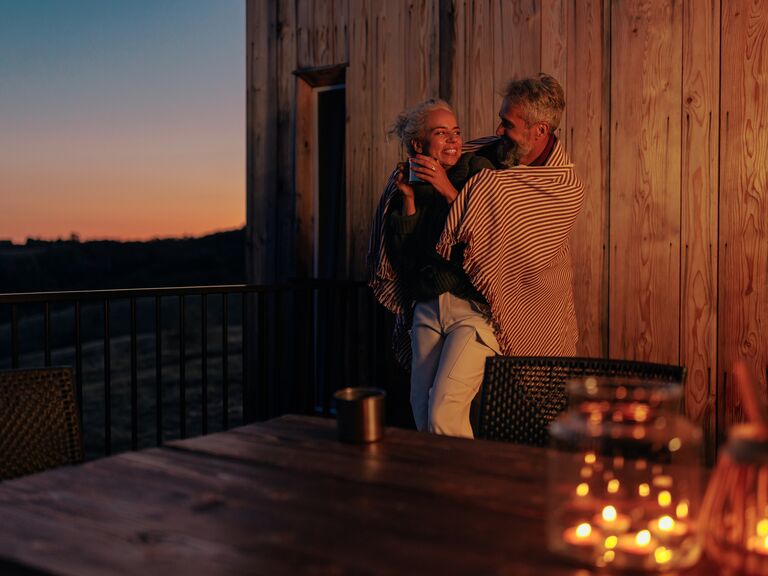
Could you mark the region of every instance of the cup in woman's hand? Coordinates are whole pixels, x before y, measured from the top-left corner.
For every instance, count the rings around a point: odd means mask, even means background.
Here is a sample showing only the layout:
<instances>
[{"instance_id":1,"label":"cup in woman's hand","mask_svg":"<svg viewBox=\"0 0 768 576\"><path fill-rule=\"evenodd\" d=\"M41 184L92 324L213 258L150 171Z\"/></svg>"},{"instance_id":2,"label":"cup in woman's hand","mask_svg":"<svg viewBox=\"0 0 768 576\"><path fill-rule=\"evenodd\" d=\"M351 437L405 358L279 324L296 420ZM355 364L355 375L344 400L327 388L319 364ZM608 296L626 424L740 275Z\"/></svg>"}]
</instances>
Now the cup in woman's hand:
<instances>
[{"instance_id":1,"label":"cup in woman's hand","mask_svg":"<svg viewBox=\"0 0 768 576\"><path fill-rule=\"evenodd\" d=\"M415 173L414 168L414 161L418 165L417 161L413 158L409 158L409 182L422 182L423 180Z\"/></svg>"}]
</instances>

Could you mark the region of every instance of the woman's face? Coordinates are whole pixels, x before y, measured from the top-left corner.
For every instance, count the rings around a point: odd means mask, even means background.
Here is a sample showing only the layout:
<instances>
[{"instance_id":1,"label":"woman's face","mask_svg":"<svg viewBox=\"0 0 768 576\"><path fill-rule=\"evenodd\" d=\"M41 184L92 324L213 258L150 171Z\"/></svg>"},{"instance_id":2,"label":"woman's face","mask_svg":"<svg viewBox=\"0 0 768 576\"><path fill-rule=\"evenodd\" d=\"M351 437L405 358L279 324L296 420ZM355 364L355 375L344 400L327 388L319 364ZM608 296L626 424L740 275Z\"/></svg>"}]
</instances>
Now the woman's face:
<instances>
[{"instance_id":1,"label":"woman's face","mask_svg":"<svg viewBox=\"0 0 768 576\"><path fill-rule=\"evenodd\" d=\"M461 155L462 140L457 120L454 114L446 110L440 109L432 111L427 115L424 140L414 141L413 145L416 152L434 157L445 168L455 165Z\"/></svg>"}]
</instances>

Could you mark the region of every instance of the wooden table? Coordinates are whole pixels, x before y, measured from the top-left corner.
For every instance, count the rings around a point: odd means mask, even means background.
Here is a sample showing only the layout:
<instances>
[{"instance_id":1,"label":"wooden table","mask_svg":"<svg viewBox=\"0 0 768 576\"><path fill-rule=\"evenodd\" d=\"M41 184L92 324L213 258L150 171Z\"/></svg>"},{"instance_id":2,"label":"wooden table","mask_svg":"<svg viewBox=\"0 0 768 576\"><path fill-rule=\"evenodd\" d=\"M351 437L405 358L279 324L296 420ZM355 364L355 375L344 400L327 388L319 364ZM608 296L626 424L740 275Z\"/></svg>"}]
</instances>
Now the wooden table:
<instances>
[{"instance_id":1,"label":"wooden table","mask_svg":"<svg viewBox=\"0 0 768 576\"><path fill-rule=\"evenodd\" d=\"M545 449L442 437L389 427L384 441L369 445L345 445L336 441L334 421L308 417L287 416L275 420L91 462L81 466L60 469L0 484L0 574L29 573L86 575L265 574L437 574L582 575L590 572L567 564L547 553L545 544ZM712 566L703 561L690 574L716 574Z\"/></svg>"}]
</instances>

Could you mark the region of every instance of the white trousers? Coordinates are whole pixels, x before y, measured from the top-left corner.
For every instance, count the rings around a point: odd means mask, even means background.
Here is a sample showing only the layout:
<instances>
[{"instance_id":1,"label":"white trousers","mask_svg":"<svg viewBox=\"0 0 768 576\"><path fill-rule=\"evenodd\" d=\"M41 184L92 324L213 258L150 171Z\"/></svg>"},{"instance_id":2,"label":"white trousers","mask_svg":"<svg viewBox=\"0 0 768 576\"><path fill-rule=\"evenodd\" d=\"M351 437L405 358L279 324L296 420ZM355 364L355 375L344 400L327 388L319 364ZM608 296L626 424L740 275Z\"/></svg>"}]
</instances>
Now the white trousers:
<instances>
[{"instance_id":1,"label":"white trousers","mask_svg":"<svg viewBox=\"0 0 768 576\"><path fill-rule=\"evenodd\" d=\"M486 358L499 352L499 347L490 324L469 302L446 292L435 299L417 304L415 308L411 334L413 358L412 362L410 399L416 425L419 431L427 430L433 433L472 438L473 434L469 417L471 403L481 386Z\"/></svg>"}]
</instances>

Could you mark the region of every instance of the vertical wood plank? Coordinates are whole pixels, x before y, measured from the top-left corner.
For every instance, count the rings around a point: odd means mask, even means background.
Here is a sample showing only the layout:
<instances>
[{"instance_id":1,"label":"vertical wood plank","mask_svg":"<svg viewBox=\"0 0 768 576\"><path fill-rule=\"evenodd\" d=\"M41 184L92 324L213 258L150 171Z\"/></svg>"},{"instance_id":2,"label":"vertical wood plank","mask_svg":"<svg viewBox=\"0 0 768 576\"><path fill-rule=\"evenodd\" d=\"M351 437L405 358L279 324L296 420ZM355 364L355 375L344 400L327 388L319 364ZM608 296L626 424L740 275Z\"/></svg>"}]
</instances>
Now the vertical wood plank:
<instances>
[{"instance_id":1,"label":"vertical wood plank","mask_svg":"<svg viewBox=\"0 0 768 576\"><path fill-rule=\"evenodd\" d=\"M314 46L312 39L313 31L316 24L314 21L314 15L312 11L312 0L295 0L296 24L296 52L297 66L301 68L313 66L314 58L313 50Z\"/></svg>"},{"instance_id":2,"label":"vertical wood plank","mask_svg":"<svg viewBox=\"0 0 768 576\"><path fill-rule=\"evenodd\" d=\"M549 74L558 80L568 96L568 60L567 53L569 24L568 11L568 2L564 0L541 0L541 62L540 71ZM567 107L562 118L557 134L567 151L569 149ZM578 53L578 61L581 62L581 46L574 45L574 56Z\"/></svg>"},{"instance_id":3,"label":"vertical wood plank","mask_svg":"<svg viewBox=\"0 0 768 576\"><path fill-rule=\"evenodd\" d=\"M714 459L714 435L717 319L716 314L717 274L717 244L719 105L720 0L685 0L683 7L683 75L682 190L682 216L683 271L681 285L681 361L687 368L685 409L688 416L703 427L707 441L709 461Z\"/></svg>"},{"instance_id":4,"label":"vertical wood plank","mask_svg":"<svg viewBox=\"0 0 768 576\"><path fill-rule=\"evenodd\" d=\"M405 4L405 10L403 15L404 25L404 33L401 39L403 46L403 60L402 67L405 77L405 88L404 101L406 106L411 106L427 98L439 96L440 68L439 40L438 35L439 25L438 0L408 0Z\"/></svg>"},{"instance_id":5,"label":"vertical wood plank","mask_svg":"<svg viewBox=\"0 0 768 576\"><path fill-rule=\"evenodd\" d=\"M277 160L276 151L276 130L277 104L275 64L275 4L268 0L248 0L246 7L247 28L246 33L247 54L246 87L247 124L246 131L246 171L247 191L246 264L249 283L264 283L273 281L275 277L275 207L276 179L275 168Z\"/></svg>"},{"instance_id":6,"label":"vertical wood plank","mask_svg":"<svg viewBox=\"0 0 768 576\"><path fill-rule=\"evenodd\" d=\"M542 21L540 0L493 0L493 83L491 90L494 95L491 106L491 116L486 111L486 123L479 127L483 133L478 135L490 134L498 125L497 113L503 100L501 94L509 80L539 73L542 68L541 48L542 42ZM558 78L560 82L565 82L565 78Z\"/></svg>"},{"instance_id":7,"label":"vertical wood plank","mask_svg":"<svg viewBox=\"0 0 768 576\"><path fill-rule=\"evenodd\" d=\"M296 0L296 23L297 63L299 67L304 68L328 66L345 62L347 57L346 48L346 41L348 10L348 0Z\"/></svg>"},{"instance_id":8,"label":"vertical wood plank","mask_svg":"<svg viewBox=\"0 0 768 576\"><path fill-rule=\"evenodd\" d=\"M607 355L607 308L608 284L606 247L608 242L608 147L605 143L609 133L608 83L604 82L605 71L608 67L604 52L605 37L609 32L609 9L604 11L603 0L574 1L568 14L569 22L568 45L574 56L569 59L566 103L570 111L567 135L570 156L585 187L585 204L572 232L572 244L574 268L574 296L580 335L578 355L599 357Z\"/></svg>"},{"instance_id":9,"label":"vertical wood plank","mask_svg":"<svg viewBox=\"0 0 768 576\"><path fill-rule=\"evenodd\" d=\"M768 60L768 1L732 0L723 4L722 35L720 166L719 306L719 378L718 403L722 413L718 415L718 432L721 437L732 423L742 418L740 400L732 384L731 370L734 360L743 359L750 365L764 394L768 361L768 233L768 78L765 71Z\"/></svg>"},{"instance_id":10,"label":"vertical wood plank","mask_svg":"<svg viewBox=\"0 0 768 576\"><path fill-rule=\"evenodd\" d=\"M371 0L358 0L349 5L349 66L346 79L347 116L346 141L347 150L346 179L348 204L347 217L348 259L350 274L353 278L364 278L366 269L365 264L371 221L378 195L372 183L371 169L372 155L373 97L375 88L372 84L373 50L373 21L371 15Z\"/></svg>"},{"instance_id":11,"label":"vertical wood plank","mask_svg":"<svg viewBox=\"0 0 768 576\"><path fill-rule=\"evenodd\" d=\"M279 0L277 7L276 46L277 114L273 121L277 124L276 137L277 141L276 188L275 196L276 210L276 221L275 232L277 236L275 246L276 252L275 259L277 279L283 280L296 275L296 196L294 192L296 188L295 176L296 172L295 159L296 81L293 72L296 67L296 23L295 0Z\"/></svg>"},{"instance_id":12,"label":"vertical wood plank","mask_svg":"<svg viewBox=\"0 0 768 576\"><path fill-rule=\"evenodd\" d=\"M388 138L387 133L396 117L405 107L405 89L406 79L413 79L418 75L414 70L428 64L405 58L404 45L401 37L406 9L404 2L386 2L381 4L374 3L375 33L373 80L375 88L373 92L373 138L372 177L373 197L377 202L386 180L400 158L400 147L396 138Z\"/></svg>"},{"instance_id":13,"label":"vertical wood plank","mask_svg":"<svg viewBox=\"0 0 768 576\"><path fill-rule=\"evenodd\" d=\"M444 93L443 97L447 98L456 112L466 140L470 137L469 123L468 88L466 79L467 73L467 66L466 49L468 40L467 35L468 4L472 0L442 0L441 11L449 11L448 17L453 16L452 38L453 56L451 60L452 68L441 72L450 76L450 93ZM441 38L441 51L452 48L444 43L448 39Z\"/></svg>"},{"instance_id":14,"label":"vertical wood plank","mask_svg":"<svg viewBox=\"0 0 768 576\"><path fill-rule=\"evenodd\" d=\"M313 57L312 63L308 65L319 67L334 64L333 58L333 54L335 35L334 33L335 23L333 11L334 4L333 0L312 0L313 24L311 38Z\"/></svg>"},{"instance_id":15,"label":"vertical wood plank","mask_svg":"<svg viewBox=\"0 0 768 576\"><path fill-rule=\"evenodd\" d=\"M494 32L493 11L493 0L469 0L467 4L468 8L466 15L466 55L465 76L467 100L466 116L458 118L466 139L490 135L496 127L497 109L494 109L494 78L493 74L494 50L493 36Z\"/></svg>"},{"instance_id":16,"label":"vertical wood plank","mask_svg":"<svg viewBox=\"0 0 768 576\"><path fill-rule=\"evenodd\" d=\"M349 11L349 0L334 0L333 5L332 38L333 43L332 58L333 63L338 64L348 62L348 33Z\"/></svg>"},{"instance_id":17,"label":"vertical wood plank","mask_svg":"<svg viewBox=\"0 0 768 576\"><path fill-rule=\"evenodd\" d=\"M296 102L295 171L296 231L296 272L299 277L312 277L314 273L314 236L316 215L314 197L315 165L312 144L314 140L315 124L315 118L313 112L313 91L310 85L302 79L297 79Z\"/></svg>"},{"instance_id":18,"label":"vertical wood plank","mask_svg":"<svg viewBox=\"0 0 768 576\"><path fill-rule=\"evenodd\" d=\"M679 362L680 208L680 130L682 6L679 0L629 0L621 4L622 10L612 10L611 97L612 134L611 149L611 199L610 203L611 259L610 313L611 331L610 353L612 357L673 363Z\"/></svg>"},{"instance_id":19,"label":"vertical wood plank","mask_svg":"<svg viewBox=\"0 0 768 576\"><path fill-rule=\"evenodd\" d=\"M439 75L439 96L455 106L454 99L454 84L455 64L457 57L455 27L457 18L455 0L438 0L437 8L438 12L437 22L438 26Z\"/></svg>"}]
</instances>

